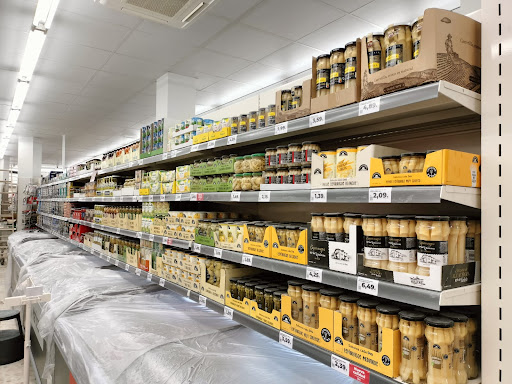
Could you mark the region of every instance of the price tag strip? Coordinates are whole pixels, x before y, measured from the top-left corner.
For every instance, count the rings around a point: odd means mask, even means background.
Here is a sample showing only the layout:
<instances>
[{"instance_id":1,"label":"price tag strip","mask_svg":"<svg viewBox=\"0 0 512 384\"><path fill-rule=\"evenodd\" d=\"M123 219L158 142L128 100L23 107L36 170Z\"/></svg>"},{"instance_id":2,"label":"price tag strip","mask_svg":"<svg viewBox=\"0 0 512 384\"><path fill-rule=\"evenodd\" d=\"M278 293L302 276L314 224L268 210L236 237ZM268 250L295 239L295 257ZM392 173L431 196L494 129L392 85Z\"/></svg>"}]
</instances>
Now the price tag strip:
<instances>
[{"instance_id":1,"label":"price tag strip","mask_svg":"<svg viewBox=\"0 0 512 384\"><path fill-rule=\"evenodd\" d=\"M383 187L379 188L369 188L369 194L368 199L369 203L391 203L392 193L392 187Z\"/></svg>"},{"instance_id":2,"label":"price tag strip","mask_svg":"<svg viewBox=\"0 0 512 384\"><path fill-rule=\"evenodd\" d=\"M323 112L317 113L309 116L309 127L313 127L323 125L326 123L325 115L325 111Z\"/></svg>"},{"instance_id":3,"label":"price tag strip","mask_svg":"<svg viewBox=\"0 0 512 384\"><path fill-rule=\"evenodd\" d=\"M327 190L323 189L325 190L311 190L310 195L310 202L317 202L326 203L327 201Z\"/></svg>"},{"instance_id":4,"label":"price tag strip","mask_svg":"<svg viewBox=\"0 0 512 384\"><path fill-rule=\"evenodd\" d=\"M332 353L331 358L331 368L347 376L349 376L350 368L350 363L346 360Z\"/></svg>"},{"instance_id":5,"label":"price tag strip","mask_svg":"<svg viewBox=\"0 0 512 384\"><path fill-rule=\"evenodd\" d=\"M242 257L241 264L249 266L252 266L252 263L253 255L249 254L243 254Z\"/></svg>"},{"instance_id":6,"label":"price tag strip","mask_svg":"<svg viewBox=\"0 0 512 384\"><path fill-rule=\"evenodd\" d=\"M222 258L222 256L223 250L219 248L214 248L214 257L218 258Z\"/></svg>"},{"instance_id":7,"label":"price tag strip","mask_svg":"<svg viewBox=\"0 0 512 384\"><path fill-rule=\"evenodd\" d=\"M284 122L275 125L275 131L274 135L279 135L287 133L287 130L288 122Z\"/></svg>"},{"instance_id":8,"label":"price tag strip","mask_svg":"<svg viewBox=\"0 0 512 384\"><path fill-rule=\"evenodd\" d=\"M378 280L370 279L359 276L357 279L357 292L359 292L375 296L378 296L379 281Z\"/></svg>"},{"instance_id":9,"label":"price tag strip","mask_svg":"<svg viewBox=\"0 0 512 384\"><path fill-rule=\"evenodd\" d=\"M206 297L205 297L201 295L199 295L199 299L198 301L199 305L207 307L206 306L206 301L207 301Z\"/></svg>"},{"instance_id":10,"label":"price tag strip","mask_svg":"<svg viewBox=\"0 0 512 384\"><path fill-rule=\"evenodd\" d=\"M320 283L322 282L322 269L310 267L308 266L306 269L306 279L312 281Z\"/></svg>"},{"instance_id":11,"label":"price tag strip","mask_svg":"<svg viewBox=\"0 0 512 384\"><path fill-rule=\"evenodd\" d=\"M159 286L164 287L165 283L165 279L161 278L159 280Z\"/></svg>"},{"instance_id":12,"label":"price tag strip","mask_svg":"<svg viewBox=\"0 0 512 384\"><path fill-rule=\"evenodd\" d=\"M290 349L293 349L293 336L289 335L289 334L282 331L280 331L279 334L279 342L280 344L285 346Z\"/></svg>"},{"instance_id":13,"label":"price tag strip","mask_svg":"<svg viewBox=\"0 0 512 384\"><path fill-rule=\"evenodd\" d=\"M372 99L366 100L359 103L359 116L361 116L377 112L379 112L380 108L380 102L381 98L377 97Z\"/></svg>"},{"instance_id":14,"label":"price tag strip","mask_svg":"<svg viewBox=\"0 0 512 384\"><path fill-rule=\"evenodd\" d=\"M233 309L227 306L225 306L224 309L224 316L232 320L233 318Z\"/></svg>"}]
</instances>

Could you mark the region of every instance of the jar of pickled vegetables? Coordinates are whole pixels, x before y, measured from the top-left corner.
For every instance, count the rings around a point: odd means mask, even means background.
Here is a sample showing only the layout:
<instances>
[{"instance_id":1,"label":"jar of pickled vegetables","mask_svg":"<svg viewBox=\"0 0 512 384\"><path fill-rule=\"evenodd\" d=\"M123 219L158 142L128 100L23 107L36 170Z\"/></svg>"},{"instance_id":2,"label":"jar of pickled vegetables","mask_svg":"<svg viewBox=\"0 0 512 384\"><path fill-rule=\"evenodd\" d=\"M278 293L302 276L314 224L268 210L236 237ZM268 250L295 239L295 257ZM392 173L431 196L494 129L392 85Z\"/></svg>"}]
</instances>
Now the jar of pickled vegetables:
<instances>
[{"instance_id":1,"label":"jar of pickled vegetables","mask_svg":"<svg viewBox=\"0 0 512 384\"><path fill-rule=\"evenodd\" d=\"M254 289L255 295L255 300L259 309L264 311L265 304L264 289L269 287L268 284L257 284Z\"/></svg>"},{"instance_id":2,"label":"jar of pickled vegetables","mask_svg":"<svg viewBox=\"0 0 512 384\"><path fill-rule=\"evenodd\" d=\"M288 170L288 176L286 180L285 181L286 184L300 184L301 177L302 173L302 171L301 167L290 167Z\"/></svg>"},{"instance_id":3,"label":"jar of pickled vegetables","mask_svg":"<svg viewBox=\"0 0 512 384\"><path fill-rule=\"evenodd\" d=\"M317 57L316 68L316 96L318 97L323 96L329 94L330 80L330 55L324 54Z\"/></svg>"},{"instance_id":4,"label":"jar of pickled vegetables","mask_svg":"<svg viewBox=\"0 0 512 384\"><path fill-rule=\"evenodd\" d=\"M410 273L415 273L417 263L416 258L416 251L417 245L415 228L416 224L415 217L411 215L387 215L387 227L389 254L389 258L388 269L392 271Z\"/></svg>"},{"instance_id":5,"label":"jar of pickled vegetables","mask_svg":"<svg viewBox=\"0 0 512 384\"><path fill-rule=\"evenodd\" d=\"M242 165L243 171L245 173L252 172L252 155L245 155L244 158Z\"/></svg>"},{"instance_id":6,"label":"jar of pickled vegetables","mask_svg":"<svg viewBox=\"0 0 512 384\"><path fill-rule=\"evenodd\" d=\"M477 328L478 330L477 315L468 312L468 317L466 343L466 368L468 375L468 379L472 380L477 378L479 374L479 370L477 356L478 339Z\"/></svg>"},{"instance_id":7,"label":"jar of pickled vegetables","mask_svg":"<svg viewBox=\"0 0 512 384\"><path fill-rule=\"evenodd\" d=\"M287 241L286 227L285 225L277 224L278 225L274 225L275 231L276 229L277 239L280 247L286 247Z\"/></svg>"},{"instance_id":8,"label":"jar of pickled vegetables","mask_svg":"<svg viewBox=\"0 0 512 384\"><path fill-rule=\"evenodd\" d=\"M231 296L233 299L237 299L238 295L238 288L237 281L240 279L237 277L232 277L234 278L230 278L230 292Z\"/></svg>"},{"instance_id":9,"label":"jar of pickled vegetables","mask_svg":"<svg viewBox=\"0 0 512 384\"><path fill-rule=\"evenodd\" d=\"M273 181L275 181L276 172L273 170L265 170L267 171L263 172L263 182L268 185L273 184Z\"/></svg>"},{"instance_id":10,"label":"jar of pickled vegetables","mask_svg":"<svg viewBox=\"0 0 512 384\"><path fill-rule=\"evenodd\" d=\"M231 135L234 135L238 133L238 121L239 117L237 116L233 116L235 117L231 117L230 119Z\"/></svg>"},{"instance_id":11,"label":"jar of pickled vegetables","mask_svg":"<svg viewBox=\"0 0 512 384\"><path fill-rule=\"evenodd\" d=\"M254 191L259 191L260 189L260 185L264 183L263 182L262 172L253 172L251 177L252 189Z\"/></svg>"},{"instance_id":12,"label":"jar of pickled vegetables","mask_svg":"<svg viewBox=\"0 0 512 384\"><path fill-rule=\"evenodd\" d=\"M357 345L359 341L359 330L357 312L357 301L360 300L360 297L348 294L344 294L339 296L340 303L339 308L342 318L342 336L344 340Z\"/></svg>"},{"instance_id":13,"label":"jar of pickled vegetables","mask_svg":"<svg viewBox=\"0 0 512 384\"><path fill-rule=\"evenodd\" d=\"M258 128L265 128L266 126L267 117L266 108L260 108L258 112Z\"/></svg>"},{"instance_id":14,"label":"jar of pickled vegetables","mask_svg":"<svg viewBox=\"0 0 512 384\"><path fill-rule=\"evenodd\" d=\"M286 231L286 246L292 248L297 248L300 234L300 230L298 226L290 225L289 225L285 227Z\"/></svg>"},{"instance_id":15,"label":"jar of pickled vegetables","mask_svg":"<svg viewBox=\"0 0 512 384\"><path fill-rule=\"evenodd\" d=\"M416 216L417 253L417 265L416 274L426 276L430 276L430 267L447 265L448 259L448 242L450 233L449 216Z\"/></svg>"},{"instance_id":16,"label":"jar of pickled vegetables","mask_svg":"<svg viewBox=\"0 0 512 384\"><path fill-rule=\"evenodd\" d=\"M249 300L254 300L255 298L255 288L257 284L258 286L258 281L249 281L245 283L245 298L247 298Z\"/></svg>"},{"instance_id":17,"label":"jar of pickled vegetables","mask_svg":"<svg viewBox=\"0 0 512 384\"><path fill-rule=\"evenodd\" d=\"M258 128L258 112L256 111L253 111L249 112L249 129L250 131L255 130Z\"/></svg>"},{"instance_id":18,"label":"jar of pickled vegetables","mask_svg":"<svg viewBox=\"0 0 512 384\"><path fill-rule=\"evenodd\" d=\"M329 241L344 241L343 218L343 214L339 213L324 213L324 224L326 235L326 239Z\"/></svg>"},{"instance_id":19,"label":"jar of pickled vegetables","mask_svg":"<svg viewBox=\"0 0 512 384\"><path fill-rule=\"evenodd\" d=\"M268 287L264 289L264 311L268 313L272 313L273 309L274 298L273 295L274 292L279 291L279 288L275 287Z\"/></svg>"},{"instance_id":20,"label":"jar of pickled vegetables","mask_svg":"<svg viewBox=\"0 0 512 384\"><path fill-rule=\"evenodd\" d=\"M248 116L249 115L243 114L239 116L238 127L238 133L243 133L248 131Z\"/></svg>"},{"instance_id":21,"label":"jar of pickled vegetables","mask_svg":"<svg viewBox=\"0 0 512 384\"><path fill-rule=\"evenodd\" d=\"M276 166L279 167L283 167L288 165L288 146L277 146L276 149Z\"/></svg>"},{"instance_id":22,"label":"jar of pickled vegetables","mask_svg":"<svg viewBox=\"0 0 512 384\"><path fill-rule=\"evenodd\" d=\"M399 162L400 173L416 173L423 172L424 165L426 153L422 152L417 152L415 153L405 153L401 154L400 164Z\"/></svg>"},{"instance_id":23,"label":"jar of pickled vegetables","mask_svg":"<svg viewBox=\"0 0 512 384\"><path fill-rule=\"evenodd\" d=\"M330 51L330 93L334 93L344 89L345 77L345 63L344 48L336 48Z\"/></svg>"},{"instance_id":24,"label":"jar of pickled vegetables","mask_svg":"<svg viewBox=\"0 0 512 384\"><path fill-rule=\"evenodd\" d=\"M349 213L345 213L343 216L344 220L343 224L344 232L344 239L345 243L349 243L350 241L350 228L352 225L361 226L362 224L362 216L361 214Z\"/></svg>"},{"instance_id":25,"label":"jar of pickled vegetables","mask_svg":"<svg viewBox=\"0 0 512 384\"><path fill-rule=\"evenodd\" d=\"M311 141L306 141L302 143L302 152L301 157L302 165L311 165L312 158L312 154L314 153L318 154L320 152L320 148L319 144Z\"/></svg>"},{"instance_id":26,"label":"jar of pickled vegetables","mask_svg":"<svg viewBox=\"0 0 512 384\"><path fill-rule=\"evenodd\" d=\"M275 117L276 109L276 105L274 104L270 104L267 108L267 126L274 125L276 124Z\"/></svg>"},{"instance_id":27,"label":"jar of pickled vegetables","mask_svg":"<svg viewBox=\"0 0 512 384\"><path fill-rule=\"evenodd\" d=\"M455 384L457 383L453 366L453 356L455 335L454 328L454 322L448 318L442 317L426 317L425 322L426 326L425 331L425 336L427 340L427 356L428 360L427 383L438 384Z\"/></svg>"},{"instance_id":28,"label":"jar of pickled vegetables","mask_svg":"<svg viewBox=\"0 0 512 384\"><path fill-rule=\"evenodd\" d=\"M301 176L300 183L303 184L310 184L311 180L311 166L309 165L303 165L301 169Z\"/></svg>"},{"instance_id":29,"label":"jar of pickled vegetables","mask_svg":"<svg viewBox=\"0 0 512 384\"><path fill-rule=\"evenodd\" d=\"M302 104L302 86L296 86L292 88L292 109L294 109L299 108Z\"/></svg>"},{"instance_id":30,"label":"jar of pickled vegetables","mask_svg":"<svg viewBox=\"0 0 512 384\"><path fill-rule=\"evenodd\" d=\"M320 213L312 213L311 216L311 223L312 239L315 240L325 240L326 238L326 232L324 222L324 214Z\"/></svg>"},{"instance_id":31,"label":"jar of pickled vegetables","mask_svg":"<svg viewBox=\"0 0 512 384\"><path fill-rule=\"evenodd\" d=\"M385 215L362 215L363 222L362 226L364 234L364 266L372 268L384 269L388 269L389 251L387 237L387 220Z\"/></svg>"},{"instance_id":32,"label":"jar of pickled vegetables","mask_svg":"<svg viewBox=\"0 0 512 384\"><path fill-rule=\"evenodd\" d=\"M408 23L397 23L389 26L388 27L385 32L384 41L386 52L386 68L394 66L412 59L412 44L411 29Z\"/></svg>"},{"instance_id":33,"label":"jar of pickled vegetables","mask_svg":"<svg viewBox=\"0 0 512 384\"><path fill-rule=\"evenodd\" d=\"M281 301L282 295L287 293L287 292L282 290L278 290L278 291L273 292L273 310L275 310L279 312L281 311Z\"/></svg>"},{"instance_id":34,"label":"jar of pickled vegetables","mask_svg":"<svg viewBox=\"0 0 512 384\"><path fill-rule=\"evenodd\" d=\"M292 97L291 90L282 90L281 93L281 109L282 111L286 111L291 110L292 101Z\"/></svg>"},{"instance_id":35,"label":"jar of pickled vegetables","mask_svg":"<svg viewBox=\"0 0 512 384\"><path fill-rule=\"evenodd\" d=\"M367 35L367 44L368 68L370 74L376 73L385 67L385 56L383 52L384 42L384 34L380 32L375 32Z\"/></svg>"},{"instance_id":36,"label":"jar of pickled vegetables","mask_svg":"<svg viewBox=\"0 0 512 384\"><path fill-rule=\"evenodd\" d=\"M424 17L420 16L412 22L412 28L411 32L412 42L412 59L416 59L418 56L420 52L421 33L423 22L423 18Z\"/></svg>"},{"instance_id":37,"label":"jar of pickled vegetables","mask_svg":"<svg viewBox=\"0 0 512 384\"><path fill-rule=\"evenodd\" d=\"M310 327L317 329L319 324L318 311L320 304L320 291L323 287L322 285L314 284L304 284L302 287L303 313L303 324Z\"/></svg>"},{"instance_id":38,"label":"jar of pickled vegetables","mask_svg":"<svg viewBox=\"0 0 512 384\"><path fill-rule=\"evenodd\" d=\"M242 191L248 191L252 190L252 173L244 173L242 179L241 183Z\"/></svg>"},{"instance_id":39,"label":"jar of pickled vegetables","mask_svg":"<svg viewBox=\"0 0 512 384\"><path fill-rule=\"evenodd\" d=\"M401 157L399 156L383 156L385 157L381 157L381 158L383 165L384 170L384 174L396 174L400 173L400 163Z\"/></svg>"},{"instance_id":40,"label":"jar of pickled vegetables","mask_svg":"<svg viewBox=\"0 0 512 384\"><path fill-rule=\"evenodd\" d=\"M303 309L302 290L302 286L306 282L303 280L288 280L288 287L287 292L291 299L291 313L292 319L302 323L303 321Z\"/></svg>"},{"instance_id":41,"label":"jar of pickled vegetables","mask_svg":"<svg viewBox=\"0 0 512 384\"><path fill-rule=\"evenodd\" d=\"M427 369L427 362L425 354L425 325L424 320L426 316L424 313L413 311L401 311L399 314L399 328L401 336L401 352L400 375L401 379L407 383L413 384L424 383L426 379Z\"/></svg>"},{"instance_id":42,"label":"jar of pickled vegetables","mask_svg":"<svg viewBox=\"0 0 512 384\"><path fill-rule=\"evenodd\" d=\"M357 45L356 41L346 43L345 48L345 88L352 88L357 86L356 77L357 79Z\"/></svg>"},{"instance_id":43,"label":"jar of pickled vegetables","mask_svg":"<svg viewBox=\"0 0 512 384\"><path fill-rule=\"evenodd\" d=\"M448 241L448 265L460 264L464 263L466 258L466 236L468 231L467 220L468 218L465 216L455 216L450 218L450 233Z\"/></svg>"},{"instance_id":44,"label":"jar of pickled vegetables","mask_svg":"<svg viewBox=\"0 0 512 384\"><path fill-rule=\"evenodd\" d=\"M359 326L359 345L363 347L374 351L378 351L378 327L376 321L377 314L376 307L380 304L376 301L369 299L361 299L357 301L358 308L357 311Z\"/></svg>"},{"instance_id":45,"label":"jar of pickled vegetables","mask_svg":"<svg viewBox=\"0 0 512 384\"><path fill-rule=\"evenodd\" d=\"M384 329L398 330L399 324L399 316L400 308L393 305L380 304L376 307L377 311L377 315L376 320L378 328L378 352L382 351L383 340L382 333Z\"/></svg>"},{"instance_id":46,"label":"jar of pickled vegetables","mask_svg":"<svg viewBox=\"0 0 512 384\"><path fill-rule=\"evenodd\" d=\"M454 329L453 358L453 370L455 373L456 384L466 384L468 379L466 361L466 342L468 330L467 325L469 319L466 315L454 312L441 312L441 316L448 318L454 322L453 331Z\"/></svg>"},{"instance_id":47,"label":"jar of pickled vegetables","mask_svg":"<svg viewBox=\"0 0 512 384\"><path fill-rule=\"evenodd\" d=\"M339 297L343 292L343 290L335 288L325 288L320 290L320 299L319 303L320 307L328 309L335 311L339 308Z\"/></svg>"},{"instance_id":48,"label":"jar of pickled vegetables","mask_svg":"<svg viewBox=\"0 0 512 384\"><path fill-rule=\"evenodd\" d=\"M276 181L275 184L285 184L287 180L288 176L288 168L277 168L277 170L275 180Z\"/></svg>"},{"instance_id":49,"label":"jar of pickled vegetables","mask_svg":"<svg viewBox=\"0 0 512 384\"><path fill-rule=\"evenodd\" d=\"M466 237L466 262L480 261L480 251L481 247L480 245L481 231L480 220L469 219L467 222L468 230Z\"/></svg>"},{"instance_id":50,"label":"jar of pickled vegetables","mask_svg":"<svg viewBox=\"0 0 512 384\"><path fill-rule=\"evenodd\" d=\"M244 161L244 156L240 156L235 158L234 167L234 172L237 173L243 173L244 171L243 163Z\"/></svg>"},{"instance_id":51,"label":"jar of pickled vegetables","mask_svg":"<svg viewBox=\"0 0 512 384\"><path fill-rule=\"evenodd\" d=\"M288 166L295 166L293 167L301 166L302 162L302 148L301 144L296 143L292 143L288 145L287 156L287 162Z\"/></svg>"},{"instance_id":52,"label":"jar of pickled vegetables","mask_svg":"<svg viewBox=\"0 0 512 384\"><path fill-rule=\"evenodd\" d=\"M276 167L276 157L277 151L276 153L276 148L266 148L265 151L265 169L275 169Z\"/></svg>"}]
</instances>

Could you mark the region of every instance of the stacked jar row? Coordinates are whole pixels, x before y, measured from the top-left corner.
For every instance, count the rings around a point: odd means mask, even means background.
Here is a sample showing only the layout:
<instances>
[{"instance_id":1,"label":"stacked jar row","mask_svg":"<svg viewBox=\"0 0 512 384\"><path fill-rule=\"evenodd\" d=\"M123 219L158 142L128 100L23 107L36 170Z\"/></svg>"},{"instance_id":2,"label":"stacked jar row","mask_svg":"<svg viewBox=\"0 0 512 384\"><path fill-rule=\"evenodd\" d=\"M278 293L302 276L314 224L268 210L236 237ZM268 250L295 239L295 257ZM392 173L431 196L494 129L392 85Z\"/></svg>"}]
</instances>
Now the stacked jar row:
<instances>
[{"instance_id":1,"label":"stacked jar row","mask_svg":"<svg viewBox=\"0 0 512 384\"><path fill-rule=\"evenodd\" d=\"M263 180L264 184L310 184L312 154L320 152L320 146L316 143L308 141L301 144L295 143L265 149L265 171L263 175Z\"/></svg>"}]
</instances>

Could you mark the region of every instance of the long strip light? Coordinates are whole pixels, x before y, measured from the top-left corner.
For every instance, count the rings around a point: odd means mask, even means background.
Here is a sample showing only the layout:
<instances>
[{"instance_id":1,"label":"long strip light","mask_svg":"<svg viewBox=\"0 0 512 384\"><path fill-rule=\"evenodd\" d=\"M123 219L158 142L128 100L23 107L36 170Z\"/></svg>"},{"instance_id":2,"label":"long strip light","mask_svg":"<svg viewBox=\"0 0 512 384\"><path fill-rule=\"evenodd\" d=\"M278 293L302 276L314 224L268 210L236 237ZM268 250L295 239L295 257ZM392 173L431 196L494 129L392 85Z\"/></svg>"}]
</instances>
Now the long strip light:
<instances>
[{"instance_id":1,"label":"long strip light","mask_svg":"<svg viewBox=\"0 0 512 384\"><path fill-rule=\"evenodd\" d=\"M14 109L21 110L28 92L29 84L29 82L18 80L12 104L12 109Z\"/></svg>"},{"instance_id":2,"label":"long strip light","mask_svg":"<svg viewBox=\"0 0 512 384\"><path fill-rule=\"evenodd\" d=\"M34 71L46 38L46 32L38 29L33 29L29 34L22 61L19 74L19 79L25 81L30 81L32 77Z\"/></svg>"},{"instance_id":3,"label":"long strip light","mask_svg":"<svg viewBox=\"0 0 512 384\"><path fill-rule=\"evenodd\" d=\"M60 0L39 0L37 6L33 23L34 26L38 27L42 26L44 29L48 30L52 23Z\"/></svg>"}]
</instances>

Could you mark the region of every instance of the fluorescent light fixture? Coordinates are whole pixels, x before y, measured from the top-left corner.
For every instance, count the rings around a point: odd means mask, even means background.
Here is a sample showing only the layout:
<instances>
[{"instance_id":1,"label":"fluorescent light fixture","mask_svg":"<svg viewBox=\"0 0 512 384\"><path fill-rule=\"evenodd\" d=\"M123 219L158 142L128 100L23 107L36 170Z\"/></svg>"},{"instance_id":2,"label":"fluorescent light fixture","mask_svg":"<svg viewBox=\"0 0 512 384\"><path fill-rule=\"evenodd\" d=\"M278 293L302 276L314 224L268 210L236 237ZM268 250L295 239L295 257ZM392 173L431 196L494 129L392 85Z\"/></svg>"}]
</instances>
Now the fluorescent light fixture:
<instances>
[{"instance_id":1,"label":"fluorescent light fixture","mask_svg":"<svg viewBox=\"0 0 512 384\"><path fill-rule=\"evenodd\" d=\"M184 23L188 21L200 8L204 6L205 3L204 2L200 2L186 17L182 19L182 23Z\"/></svg>"},{"instance_id":2,"label":"fluorescent light fixture","mask_svg":"<svg viewBox=\"0 0 512 384\"><path fill-rule=\"evenodd\" d=\"M29 84L28 82L20 81L18 81L14 95L12 106L11 108L13 109L17 109L21 110L28 92Z\"/></svg>"},{"instance_id":3,"label":"fluorescent light fixture","mask_svg":"<svg viewBox=\"0 0 512 384\"><path fill-rule=\"evenodd\" d=\"M46 38L45 32L35 29L29 33L28 41L25 49L19 74L19 79L23 81L30 81L34 71Z\"/></svg>"},{"instance_id":4,"label":"fluorescent light fixture","mask_svg":"<svg viewBox=\"0 0 512 384\"><path fill-rule=\"evenodd\" d=\"M14 127L16 123L20 113L20 110L12 109L11 110L8 116L7 124L10 126Z\"/></svg>"},{"instance_id":5,"label":"fluorescent light fixture","mask_svg":"<svg viewBox=\"0 0 512 384\"><path fill-rule=\"evenodd\" d=\"M51 25L57 9L60 0L38 0L38 2L33 23L34 26L38 27L42 26L46 29L49 29Z\"/></svg>"}]
</instances>

